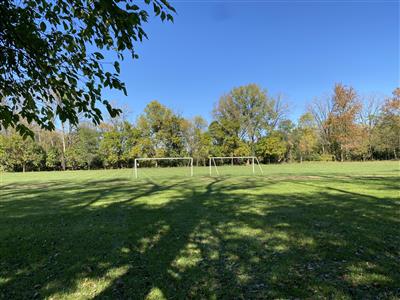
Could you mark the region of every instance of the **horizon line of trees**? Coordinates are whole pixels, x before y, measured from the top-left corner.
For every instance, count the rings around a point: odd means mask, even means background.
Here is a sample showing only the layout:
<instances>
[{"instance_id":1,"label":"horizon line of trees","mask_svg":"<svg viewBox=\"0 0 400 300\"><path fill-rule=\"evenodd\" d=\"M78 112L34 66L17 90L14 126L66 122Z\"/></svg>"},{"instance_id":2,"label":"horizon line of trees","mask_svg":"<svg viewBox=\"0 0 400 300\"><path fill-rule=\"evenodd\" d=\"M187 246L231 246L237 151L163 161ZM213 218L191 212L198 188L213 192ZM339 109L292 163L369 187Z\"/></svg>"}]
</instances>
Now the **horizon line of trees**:
<instances>
[{"instance_id":1,"label":"horizon line of trees","mask_svg":"<svg viewBox=\"0 0 400 300\"><path fill-rule=\"evenodd\" d=\"M340 84L335 85L332 93L329 97L311 102L306 112L295 122L287 118L288 106L280 97L274 97L254 83L235 88L220 98L213 111L213 119L209 125L200 115L188 120L157 101L150 102L135 123L130 123L122 116L96 126L88 122L83 122L77 126L61 123L61 129L53 131L45 131L34 125L27 125L35 134L34 139L24 139L14 130L0 130L0 168L7 171L87 169L132 167L134 159L138 157L168 157L193 156L196 165L207 165L209 156L256 156L264 163L280 163L284 162L370 160L398 159L400 152L400 88L395 89L391 97L380 99L373 97L366 99L361 98L354 88Z\"/></svg>"}]
</instances>

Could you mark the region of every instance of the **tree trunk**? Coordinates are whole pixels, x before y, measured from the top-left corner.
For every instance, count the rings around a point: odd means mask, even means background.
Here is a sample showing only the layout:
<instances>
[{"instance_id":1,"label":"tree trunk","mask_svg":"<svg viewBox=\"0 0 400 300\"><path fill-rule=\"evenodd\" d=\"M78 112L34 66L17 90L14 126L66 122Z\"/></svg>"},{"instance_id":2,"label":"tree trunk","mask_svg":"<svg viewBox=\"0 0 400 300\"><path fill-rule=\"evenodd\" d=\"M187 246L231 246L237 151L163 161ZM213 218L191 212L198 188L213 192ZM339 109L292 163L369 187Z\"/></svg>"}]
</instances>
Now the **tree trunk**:
<instances>
[{"instance_id":1,"label":"tree trunk","mask_svg":"<svg viewBox=\"0 0 400 300\"><path fill-rule=\"evenodd\" d=\"M340 158L342 163L344 160L344 155L343 151L344 153L342 146L340 148Z\"/></svg>"},{"instance_id":2,"label":"tree trunk","mask_svg":"<svg viewBox=\"0 0 400 300\"><path fill-rule=\"evenodd\" d=\"M65 131L64 124L62 121L61 125L62 129L62 145L61 162L61 166L63 171L67 170L66 169L65 154L66 150L65 135Z\"/></svg>"},{"instance_id":3,"label":"tree trunk","mask_svg":"<svg viewBox=\"0 0 400 300\"><path fill-rule=\"evenodd\" d=\"M24 162L22 165L23 173L25 173L26 169L26 165Z\"/></svg>"}]
</instances>

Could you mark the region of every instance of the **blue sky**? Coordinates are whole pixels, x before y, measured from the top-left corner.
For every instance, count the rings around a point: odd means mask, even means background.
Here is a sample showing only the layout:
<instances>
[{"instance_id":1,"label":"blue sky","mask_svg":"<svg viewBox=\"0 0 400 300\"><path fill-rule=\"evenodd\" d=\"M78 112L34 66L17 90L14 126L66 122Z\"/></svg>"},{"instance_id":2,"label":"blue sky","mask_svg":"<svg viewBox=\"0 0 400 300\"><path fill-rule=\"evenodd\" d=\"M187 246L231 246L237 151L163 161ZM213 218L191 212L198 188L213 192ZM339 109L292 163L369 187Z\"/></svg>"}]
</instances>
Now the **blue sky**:
<instances>
[{"instance_id":1,"label":"blue sky","mask_svg":"<svg viewBox=\"0 0 400 300\"><path fill-rule=\"evenodd\" d=\"M127 84L128 96L114 92L108 92L104 95L114 100L118 106L128 107L132 121L151 100L157 100L186 117L201 115L210 121L212 108L221 96L235 86L256 83L265 88L273 95L282 93L291 107L289 116L295 120L305 109L306 104L316 97L328 94L336 82L354 86L363 96L372 93L387 95L399 84L399 1L349 1L171 1L177 10L174 25L153 19L144 27L150 38L136 48L140 58L134 61L127 59L121 64L122 80Z\"/></svg>"}]
</instances>

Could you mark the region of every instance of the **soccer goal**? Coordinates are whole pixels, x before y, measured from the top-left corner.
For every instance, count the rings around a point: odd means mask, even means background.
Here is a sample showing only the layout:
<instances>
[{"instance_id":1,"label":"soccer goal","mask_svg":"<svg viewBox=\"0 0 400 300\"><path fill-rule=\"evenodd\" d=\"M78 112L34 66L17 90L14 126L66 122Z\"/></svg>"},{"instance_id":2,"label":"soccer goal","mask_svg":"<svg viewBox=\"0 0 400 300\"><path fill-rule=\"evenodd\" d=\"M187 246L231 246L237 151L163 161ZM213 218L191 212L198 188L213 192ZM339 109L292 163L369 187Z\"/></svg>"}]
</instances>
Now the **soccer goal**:
<instances>
[{"instance_id":1,"label":"soccer goal","mask_svg":"<svg viewBox=\"0 0 400 300\"><path fill-rule=\"evenodd\" d=\"M173 166L169 165L165 166L159 164L159 162L178 162L178 163L181 167L189 169L185 173L185 175L190 175L191 178L193 175L193 158L191 157L158 157L156 158L136 158L134 161L134 168L135 178L138 178L138 170L140 167L142 163L146 165L144 167L148 168L169 167L174 167L174 164ZM172 172L168 172L173 176ZM180 165L179 161L181 161Z\"/></svg>"},{"instance_id":2,"label":"soccer goal","mask_svg":"<svg viewBox=\"0 0 400 300\"><path fill-rule=\"evenodd\" d=\"M256 164L259 171L262 175L264 173L257 157L253 156L228 156L226 157L209 157L209 173L211 177L213 173L213 168L218 176L220 175L220 169L226 170L228 166L235 167L240 166L244 168L247 167L251 168L251 174L256 175ZM241 172L245 169L236 168L236 173L242 174L246 174L246 172Z\"/></svg>"}]
</instances>

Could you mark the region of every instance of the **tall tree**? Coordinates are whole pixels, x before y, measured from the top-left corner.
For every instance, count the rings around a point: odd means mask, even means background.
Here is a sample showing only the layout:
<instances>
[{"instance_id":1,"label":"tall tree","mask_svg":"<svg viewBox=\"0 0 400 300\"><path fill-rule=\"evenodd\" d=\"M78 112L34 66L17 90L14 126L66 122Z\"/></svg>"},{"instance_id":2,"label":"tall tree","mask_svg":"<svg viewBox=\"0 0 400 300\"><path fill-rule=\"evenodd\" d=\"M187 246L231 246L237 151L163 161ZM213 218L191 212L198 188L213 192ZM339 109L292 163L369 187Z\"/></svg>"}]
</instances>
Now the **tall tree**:
<instances>
[{"instance_id":1,"label":"tall tree","mask_svg":"<svg viewBox=\"0 0 400 300\"><path fill-rule=\"evenodd\" d=\"M281 98L273 98L268 95L266 90L262 90L257 84L249 84L249 85L238 87L231 90L228 94L221 97L217 105L214 110L214 118L219 123L230 138L234 137L240 140L246 141L250 144L251 152L255 153L255 144L262 134L274 130L283 116L286 108L282 103Z\"/></svg>"},{"instance_id":2,"label":"tall tree","mask_svg":"<svg viewBox=\"0 0 400 300\"><path fill-rule=\"evenodd\" d=\"M359 144L364 148L365 155L363 157L364 159L368 159L372 158L375 150L375 140L377 129L376 127L378 123L381 110L382 104L381 98L375 95L369 95L363 102L362 108L360 111L360 115L359 117L360 121L362 140Z\"/></svg>"},{"instance_id":3,"label":"tall tree","mask_svg":"<svg viewBox=\"0 0 400 300\"><path fill-rule=\"evenodd\" d=\"M127 121L123 121L121 128L123 140L122 141L123 154L122 157L123 160L127 166L131 165L134 159L140 156L140 152L138 151L140 146L140 136L141 138L140 130L131 124Z\"/></svg>"},{"instance_id":4,"label":"tall tree","mask_svg":"<svg viewBox=\"0 0 400 300\"><path fill-rule=\"evenodd\" d=\"M141 132L143 137L141 142L143 146L142 153L147 156L152 157L159 156L163 156L165 148L163 141L163 130L166 126L166 124L172 115L172 111L167 108L157 101L151 101L146 107L143 114L139 117L138 122L138 127Z\"/></svg>"},{"instance_id":5,"label":"tall tree","mask_svg":"<svg viewBox=\"0 0 400 300\"><path fill-rule=\"evenodd\" d=\"M92 165L98 156L99 142L99 134L96 129L88 124L83 124L78 128L79 144L79 150L82 161L84 161L87 169L90 169Z\"/></svg>"},{"instance_id":6,"label":"tall tree","mask_svg":"<svg viewBox=\"0 0 400 300\"><path fill-rule=\"evenodd\" d=\"M67 166L73 169L84 169L90 169L94 162L98 156L99 140L99 134L96 129L87 123L80 126L73 132L69 136L69 140L70 142L66 150L66 158Z\"/></svg>"},{"instance_id":7,"label":"tall tree","mask_svg":"<svg viewBox=\"0 0 400 300\"><path fill-rule=\"evenodd\" d=\"M141 133L141 143L143 146L142 152L144 156L153 157L168 156L172 157L177 156L181 156L185 154L184 131L185 123L183 118L175 114L168 108L157 101L153 101L146 106L143 114L139 118L137 126Z\"/></svg>"},{"instance_id":8,"label":"tall tree","mask_svg":"<svg viewBox=\"0 0 400 300\"><path fill-rule=\"evenodd\" d=\"M119 62L128 52L133 59L139 58L135 51L135 43L147 37L142 25L149 20L149 10L147 6L139 5L134 0L54 0L33 1L25 0L18 1L10 0L2 0L0 5L0 99L4 100L0 107L0 127L13 126L22 135L33 135L33 131L21 121L34 122L43 128L52 130L55 128L54 115L58 115L62 122L68 121L75 125L78 123L78 113L83 112L85 117L98 124L102 118L102 111L96 106L101 102L112 116L117 115L120 111L112 107L108 101L101 96L104 88L122 90L126 95L126 87L119 77L120 69ZM166 0L147 0L143 2L151 5L155 14L163 20L173 20L171 13L176 11ZM107 52L113 52L118 59L108 66L103 55ZM56 102L56 110L52 108ZM62 99L60 104L57 99Z\"/></svg>"},{"instance_id":9,"label":"tall tree","mask_svg":"<svg viewBox=\"0 0 400 300\"><path fill-rule=\"evenodd\" d=\"M385 101L382 107L381 113L378 120L376 137L377 137L376 145L378 149L386 153L387 158L392 157L396 159L399 157L400 147L400 88L396 88L393 92L393 96Z\"/></svg>"},{"instance_id":10,"label":"tall tree","mask_svg":"<svg viewBox=\"0 0 400 300\"><path fill-rule=\"evenodd\" d=\"M206 131L207 126L207 122L200 116L196 116L191 120L184 122L185 126L184 127L185 138L188 149L188 154L195 159L196 165L198 165L201 160L204 166L205 161L209 155L211 144L211 137Z\"/></svg>"},{"instance_id":11,"label":"tall tree","mask_svg":"<svg viewBox=\"0 0 400 300\"><path fill-rule=\"evenodd\" d=\"M309 157L314 152L317 145L317 140L318 138L316 130L316 126L314 118L311 113L304 113L299 119L298 126L296 131L297 139L297 146L299 158L301 163L305 157Z\"/></svg>"},{"instance_id":12,"label":"tall tree","mask_svg":"<svg viewBox=\"0 0 400 300\"><path fill-rule=\"evenodd\" d=\"M319 132L319 142L321 146L322 152L323 155L331 151L331 142L332 144L331 135L331 128L329 125L328 119L332 112L332 103L331 98L327 98L317 99L316 97L308 107L308 111L312 114L317 125Z\"/></svg>"},{"instance_id":13,"label":"tall tree","mask_svg":"<svg viewBox=\"0 0 400 300\"><path fill-rule=\"evenodd\" d=\"M282 134L287 146L286 155L285 160L291 162L293 158L293 151L295 147L295 125L291 120L287 119L282 121L281 121L278 127L278 131Z\"/></svg>"},{"instance_id":14,"label":"tall tree","mask_svg":"<svg viewBox=\"0 0 400 300\"><path fill-rule=\"evenodd\" d=\"M46 150L46 167L51 169L56 170L60 168L61 164L61 155L60 150L56 147L53 146L53 147L48 148L47 152Z\"/></svg>"},{"instance_id":15,"label":"tall tree","mask_svg":"<svg viewBox=\"0 0 400 300\"><path fill-rule=\"evenodd\" d=\"M233 149L228 149L228 154L225 153L225 149L226 135L224 129L219 122L215 121L212 121L209 126L208 129L208 133L210 137L211 141L211 145L210 154L213 156L222 156L229 155L229 153L233 153Z\"/></svg>"},{"instance_id":16,"label":"tall tree","mask_svg":"<svg viewBox=\"0 0 400 300\"><path fill-rule=\"evenodd\" d=\"M355 147L353 141L354 136L358 133L356 119L361 109L361 104L355 90L351 87L347 87L341 84L336 84L334 88L334 93L332 99L332 110L328 118L327 122L330 129L331 138L333 142L332 149L336 154L337 158L343 161L346 155Z\"/></svg>"},{"instance_id":17,"label":"tall tree","mask_svg":"<svg viewBox=\"0 0 400 300\"><path fill-rule=\"evenodd\" d=\"M119 130L118 126L115 125L110 127L107 131L103 132L102 138L100 142L99 148L99 152L103 160L105 167L122 167L123 157L123 137L120 130Z\"/></svg>"}]
</instances>

